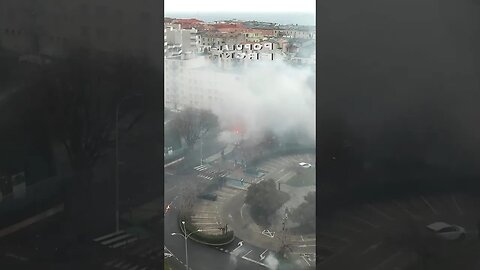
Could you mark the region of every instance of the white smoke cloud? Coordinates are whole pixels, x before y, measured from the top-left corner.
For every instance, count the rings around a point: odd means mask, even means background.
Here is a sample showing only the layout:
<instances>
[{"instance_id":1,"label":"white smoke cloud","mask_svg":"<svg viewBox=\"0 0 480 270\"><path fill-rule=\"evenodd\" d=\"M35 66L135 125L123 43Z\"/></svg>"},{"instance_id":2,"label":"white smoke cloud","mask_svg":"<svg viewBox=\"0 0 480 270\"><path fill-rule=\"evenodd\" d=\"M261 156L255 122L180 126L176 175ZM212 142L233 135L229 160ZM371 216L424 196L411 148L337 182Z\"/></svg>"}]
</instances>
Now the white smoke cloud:
<instances>
[{"instance_id":1,"label":"white smoke cloud","mask_svg":"<svg viewBox=\"0 0 480 270\"><path fill-rule=\"evenodd\" d=\"M196 77L201 81L209 82L207 86L194 85L193 88L217 89L219 95L223 97L222 101L215 100L210 108L219 118L220 124L227 129L231 129L236 126L240 126L245 138L253 139L262 137L266 131L272 131L279 136L285 135L293 131L301 133L313 142L315 137L315 91L309 81L314 76L314 71L310 69L291 66L279 60L272 61L264 60L255 60L249 63L248 68L238 68L223 70L209 61L199 59L196 70L184 72L187 77L176 76L176 83L179 89L185 86L185 80L189 80L187 76ZM234 137L224 132L219 138L225 141L231 141ZM198 94L195 90L189 89L194 95ZM204 92L199 94L207 96L209 92Z\"/></svg>"},{"instance_id":2,"label":"white smoke cloud","mask_svg":"<svg viewBox=\"0 0 480 270\"><path fill-rule=\"evenodd\" d=\"M237 265L237 257L235 255L231 254L230 257L230 264L229 264L232 268L230 269L235 269Z\"/></svg>"},{"instance_id":3,"label":"white smoke cloud","mask_svg":"<svg viewBox=\"0 0 480 270\"><path fill-rule=\"evenodd\" d=\"M265 259L264 261L267 266L268 264L269 269L275 270L278 269L279 263L278 259L273 255L271 254L269 254Z\"/></svg>"},{"instance_id":4,"label":"white smoke cloud","mask_svg":"<svg viewBox=\"0 0 480 270\"><path fill-rule=\"evenodd\" d=\"M224 126L228 126L232 123L240 123L247 138L257 138L262 136L266 130L270 130L280 136L294 130L307 134L310 139L315 139L315 92L308 84L308 78L313 75L313 71L291 67L282 62L271 62L253 63L250 68L237 72L239 79L220 81L218 83L225 86L223 93L225 97L224 102L220 103L213 107L213 112L219 116L220 121Z\"/></svg>"}]
</instances>

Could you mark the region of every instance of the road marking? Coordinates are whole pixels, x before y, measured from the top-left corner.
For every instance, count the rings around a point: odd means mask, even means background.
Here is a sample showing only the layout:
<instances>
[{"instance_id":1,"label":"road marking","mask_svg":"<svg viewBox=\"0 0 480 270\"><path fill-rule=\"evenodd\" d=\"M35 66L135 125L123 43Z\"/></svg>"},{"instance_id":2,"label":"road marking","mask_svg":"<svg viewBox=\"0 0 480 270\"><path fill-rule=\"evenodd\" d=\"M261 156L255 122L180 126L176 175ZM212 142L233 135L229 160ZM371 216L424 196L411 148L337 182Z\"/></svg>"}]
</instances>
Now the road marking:
<instances>
[{"instance_id":1,"label":"road marking","mask_svg":"<svg viewBox=\"0 0 480 270\"><path fill-rule=\"evenodd\" d=\"M179 162L185 159L183 158L185 157L182 157L180 158L165 165L164 164L164 168L168 168L167 167Z\"/></svg>"},{"instance_id":2,"label":"road marking","mask_svg":"<svg viewBox=\"0 0 480 270\"><path fill-rule=\"evenodd\" d=\"M237 245L239 246L237 247L233 250L230 252L232 253L236 251L238 249L243 246L243 241L240 241L240 243L239 241Z\"/></svg>"},{"instance_id":3,"label":"road marking","mask_svg":"<svg viewBox=\"0 0 480 270\"><path fill-rule=\"evenodd\" d=\"M415 219L419 218L411 212L400 204L399 202L395 201L393 201L398 207L409 215L414 219Z\"/></svg>"},{"instance_id":4,"label":"road marking","mask_svg":"<svg viewBox=\"0 0 480 270\"><path fill-rule=\"evenodd\" d=\"M303 248L315 246L317 245L309 245L303 244L305 245L297 245L297 247Z\"/></svg>"},{"instance_id":5,"label":"road marking","mask_svg":"<svg viewBox=\"0 0 480 270\"><path fill-rule=\"evenodd\" d=\"M379 228L379 226L371 223L371 222L368 221L363 219L363 218L358 217L351 215L344 214L344 216L345 216L358 221L373 227L374 228Z\"/></svg>"},{"instance_id":6,"label":"road marking","mask_svg":"<svg viewBox=\"0 0 480 270\"><path fill-rule=\"evenodd\" d=\"M269 250L267 248L266 250L262 252L259 256L260 256L260 260L266 259L264 258L267 257L263 255Z\"/></svg>"},{"instance_id":7,"label":"road marking","mask_svg":"<svg viewBox=\"0 0 480 270\"><path fill-rule=\"evenodd\" d=\"M460 215L463 215L463 212L456 199L454 195L452 195L452 197L451 197L453 202L457 209Z\"/></svg>"},{"instance_id":8,"label":"road marking","mask_svg":"<svg viewBox=\"0 0 480 270\"><path fill-rule=\"evenodd\" d=\"M122 230L118 230L120 231L115 232L105 235L101 236L97 238L93 239L93 241L97 242L102 241L109 238L113 237L117 235L123 234L125 232Z\"/></svg>"},{"instance_id":9,"label":"road marking","mask_svg":"<svg viewBox=\"0 0 480 270\"><path fill-rule=\"evenodd\" d=\"M241 257L241 258L254 263L261 265L268 268L269 266L260 262L254 260L246 257L249 253L251 253L252 250L250 250L250 251L246 253L246 254Z\"/></svg>"},{"instance_id":10,"label":"road marking","mask_svg":"<svg viewBox=\"0 0 480 270\"><path fill-rule=\"evenodd\" d=\"M10 257L21 261L28 261L28 258L21 256L11 253L6 253L4 254L6 257Z\"/></svg>"},{"instance_id":11,"label":"road marking","mask_svg":"<svg viewBox=\"0 0 480 270\"><path fill-rule=\"evenodd\" d=\"M165 191L167 192L164 193L169 193L170 192L177 187L176 185L172 187Z\"/></svg>"},{"instance_id":12,"label":"road marking","mask_svg":"<svg viewBox=\"0 0 480 270\"><path fill-rule=\"evenodd\" d=\"M311 266L307 259L306 260L305 256L301 256L303 259L308 265L309 266Z\"/></svg>"},{"instance_id":13,"label":"road marking","mask_svg":"<svg viewBox=\"0 0 480 270\"><path fill-rule=\"evenodd\" d=\"M288 172L288 173L284 175L280 178L277 180L276 179L277 184L279 182L281 182L281 180L287 177L292 178L294 174L293 172Z\"/></svg>"},{"instance_id":14,"label":"road marking","mask_svg":"<svg viewBox=\"0 0 480 270\"><path fill-rule=\"evenodd\" d=\"M6 228L0 230L0 238L15 232L26 227L44 219L54 215L63 211L64 209L64 205L63 203L56 206L36 215L32 217L30 217L18 223L12 225Z\"/></svg>"},{"instance_id":15,"label":"road marking","mask_svg":"<svg viewBox=\"0 0 480 270\"><path fill-rule=\"evenodd\" d=\"M304 242L316 241L316 238L303 238Z\"/></svg>"},{"instance_id":16,"label":"road marking","mask_svg":"<svg viewBox=\"0 0 480 270\"><path fill-rule=\"evenodd\" d=\"M367 208L368 207L375 212L379 214L385 218L391 221L395 220L394 219L394 218L388 215L379 209L369 204L367 204Z\"/></svg>"},{"instance_id":17,"label":"road marking","mask_svg":"<svg viewBox=\"0 0 480 270\"><path fill-rule=\"evenodd\" d=\"M373 250L377 249L379 245L380 246L382 243L383 242L379 242L375 244L370 246L361 253L362 256Z\"/></svg>"},{"instance_id":18,"label":"road marking","mask_svg":"<svg viewBox=\"0 0 480 270\"><path fill-rule=\"evenodd\" d=\"M214 216L192 216L192 219L215 219L218 217Z\"/></svg>"},{"instance_id":19,"label":"road marking","mask_svg":"<svg viewBox=\"0 0 480 270\"><path fill-rule=\"evenodd\" d=\"M379 269L397 257L403 253L400 251L399 251L389 257L374 268L371 270L375 270Z\"/></svg>"},{"instance_id":20,"label":"road marking","mask_svg":"<svg viewBox=\"0 0 480 270\"><path fill-rule=\"evenodd\" d=\"M303 237L303 235L300 235L303 242L305 241Z\"/></svg>"},{"instance_id":21,"label":"road marking","mask_svg":"<svg viewBox=\"0 0 480 270\"><path fill-rule=\"evenodd\" d=\"M275 234L275 232L272 232L267 229L265 230L264 231L263 229L262 234L271 238L273 238Z\"/></svg>"},{"instance_id":22,"label":"road marking","mask_svg":"<svg viewBox=\"0 0 480 270\"><path fill-rule=\"evenodd\" d=\"M426 199L424 196L421 196L421 198L424 202L432 211L435 215L438 214L438 213Z\"/></svg>"},{"instance_id":23,"label":"road marking","mask_svg":"<svg viewBox=\"0 0 480 270\"><path fill-rule=\"evenodd\" d=\"M240 211L241 215L242 221L244 220L243 214L243 210L246 205L245 202L242 206Z\"/></svg>"}]
</instances>

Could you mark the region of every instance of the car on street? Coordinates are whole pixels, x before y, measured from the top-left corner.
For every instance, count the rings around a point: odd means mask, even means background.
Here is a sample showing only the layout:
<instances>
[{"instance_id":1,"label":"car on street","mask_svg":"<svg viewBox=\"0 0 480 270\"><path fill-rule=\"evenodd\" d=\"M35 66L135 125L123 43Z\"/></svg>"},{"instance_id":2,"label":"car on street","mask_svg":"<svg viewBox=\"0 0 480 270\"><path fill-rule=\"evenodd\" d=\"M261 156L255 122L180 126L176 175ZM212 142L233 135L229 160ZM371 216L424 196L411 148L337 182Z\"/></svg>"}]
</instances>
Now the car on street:
<instances>
[{"instance_id":1,"label":"car on street","mask_svg":"<svg viewBox=\"0 0 480 270\"><path fill-rule=\"evenodd\" d=\"M217 194L213 193L202 193L204 194L200 194L198 197L202 199L214 201L218 200L217 199Z\"/></svg>"},{"instance_id":2,"label":"car on street","mask_svg":"<svg viewBox=\"0 0 480 270\"><path fill-rule=\"evenodd\" d=\"M456 225L452 225L444 222L435 222L427 226L427 228L431 231L435 233L439 238L446 240L462 240L466 237L466 232L464 228L460 226Z\"/></svg>"},{"instance_id":3,"label":"car on street","mask_svg":"<svg viewBox=\"0 0 480 270\"><path fill-rule=\"evenodd\" d=\"M300 166L304 168L310 168L312 165L308 163L302 162L300 162L299 165Z\"/></svg>"}]
</instances>

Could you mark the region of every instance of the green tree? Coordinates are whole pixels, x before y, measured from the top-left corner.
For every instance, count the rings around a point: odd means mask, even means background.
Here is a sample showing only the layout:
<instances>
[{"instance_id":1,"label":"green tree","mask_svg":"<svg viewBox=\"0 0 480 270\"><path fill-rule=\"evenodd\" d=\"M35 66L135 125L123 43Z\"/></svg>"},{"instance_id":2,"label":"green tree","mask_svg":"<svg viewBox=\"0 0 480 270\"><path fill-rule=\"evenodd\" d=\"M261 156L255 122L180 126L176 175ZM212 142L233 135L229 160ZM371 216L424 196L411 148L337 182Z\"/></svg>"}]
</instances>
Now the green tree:
<instances>
[{"instance_id":1,"label":"green tree","mask_svg":"<svg viewBox=\"0 0 480 270\"><path fill-rule=\"evenodd\" d=\"M294 209L292 213L292 217L293 221L299 223L301 228L306 231L310 232L314 232L315 230L316 201L315 196L315 192L310 192L304 197L305 201L301 204L295 209Z\"/></svg>"},{"instance_id":2,"label":"green tree","mask_svg":"<svg viewBox=\"0 0 480 270\"><path fill-rule=\"evenodd\" d=\"M291 197L286 193L278 190L276 183L273 179L270 179L250 186L247 191L247 195L245 199L245 203L250 206L252 217L259 223L265 225L269 225L269 218Z\"/></svg>"}]
</instances>

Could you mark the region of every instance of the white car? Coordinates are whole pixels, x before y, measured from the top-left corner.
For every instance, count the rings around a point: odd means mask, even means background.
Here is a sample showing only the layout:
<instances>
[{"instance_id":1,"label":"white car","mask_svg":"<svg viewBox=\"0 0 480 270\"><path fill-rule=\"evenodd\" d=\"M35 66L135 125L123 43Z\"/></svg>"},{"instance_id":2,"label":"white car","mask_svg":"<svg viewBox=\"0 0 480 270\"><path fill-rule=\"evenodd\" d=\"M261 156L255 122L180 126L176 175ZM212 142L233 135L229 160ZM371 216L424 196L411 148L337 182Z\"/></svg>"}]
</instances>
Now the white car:
<instances>
[{"instance_id":1,"label":"white car","mask_svg":"<svg viewBox=\"0 0 480 270\"><path fill-rule=\"evenodd\" d=\"M308 163L302 162L300 162L299 165L304 168L310 168L312 165Z\"/></svg>"},{"instance_id":2,"label":"white car","mask_svg":"<svg viewBox=\"0 0 480 270\"><path fill-rule=\"evenodd\" d=\"M456 225L451 225L444 222L436 222L427 226L428 229L432 231L439 237L446 240L461 240L465 238L466 234L466 232L464 228L460 226Z\"/></svg>"}]
</instances>

